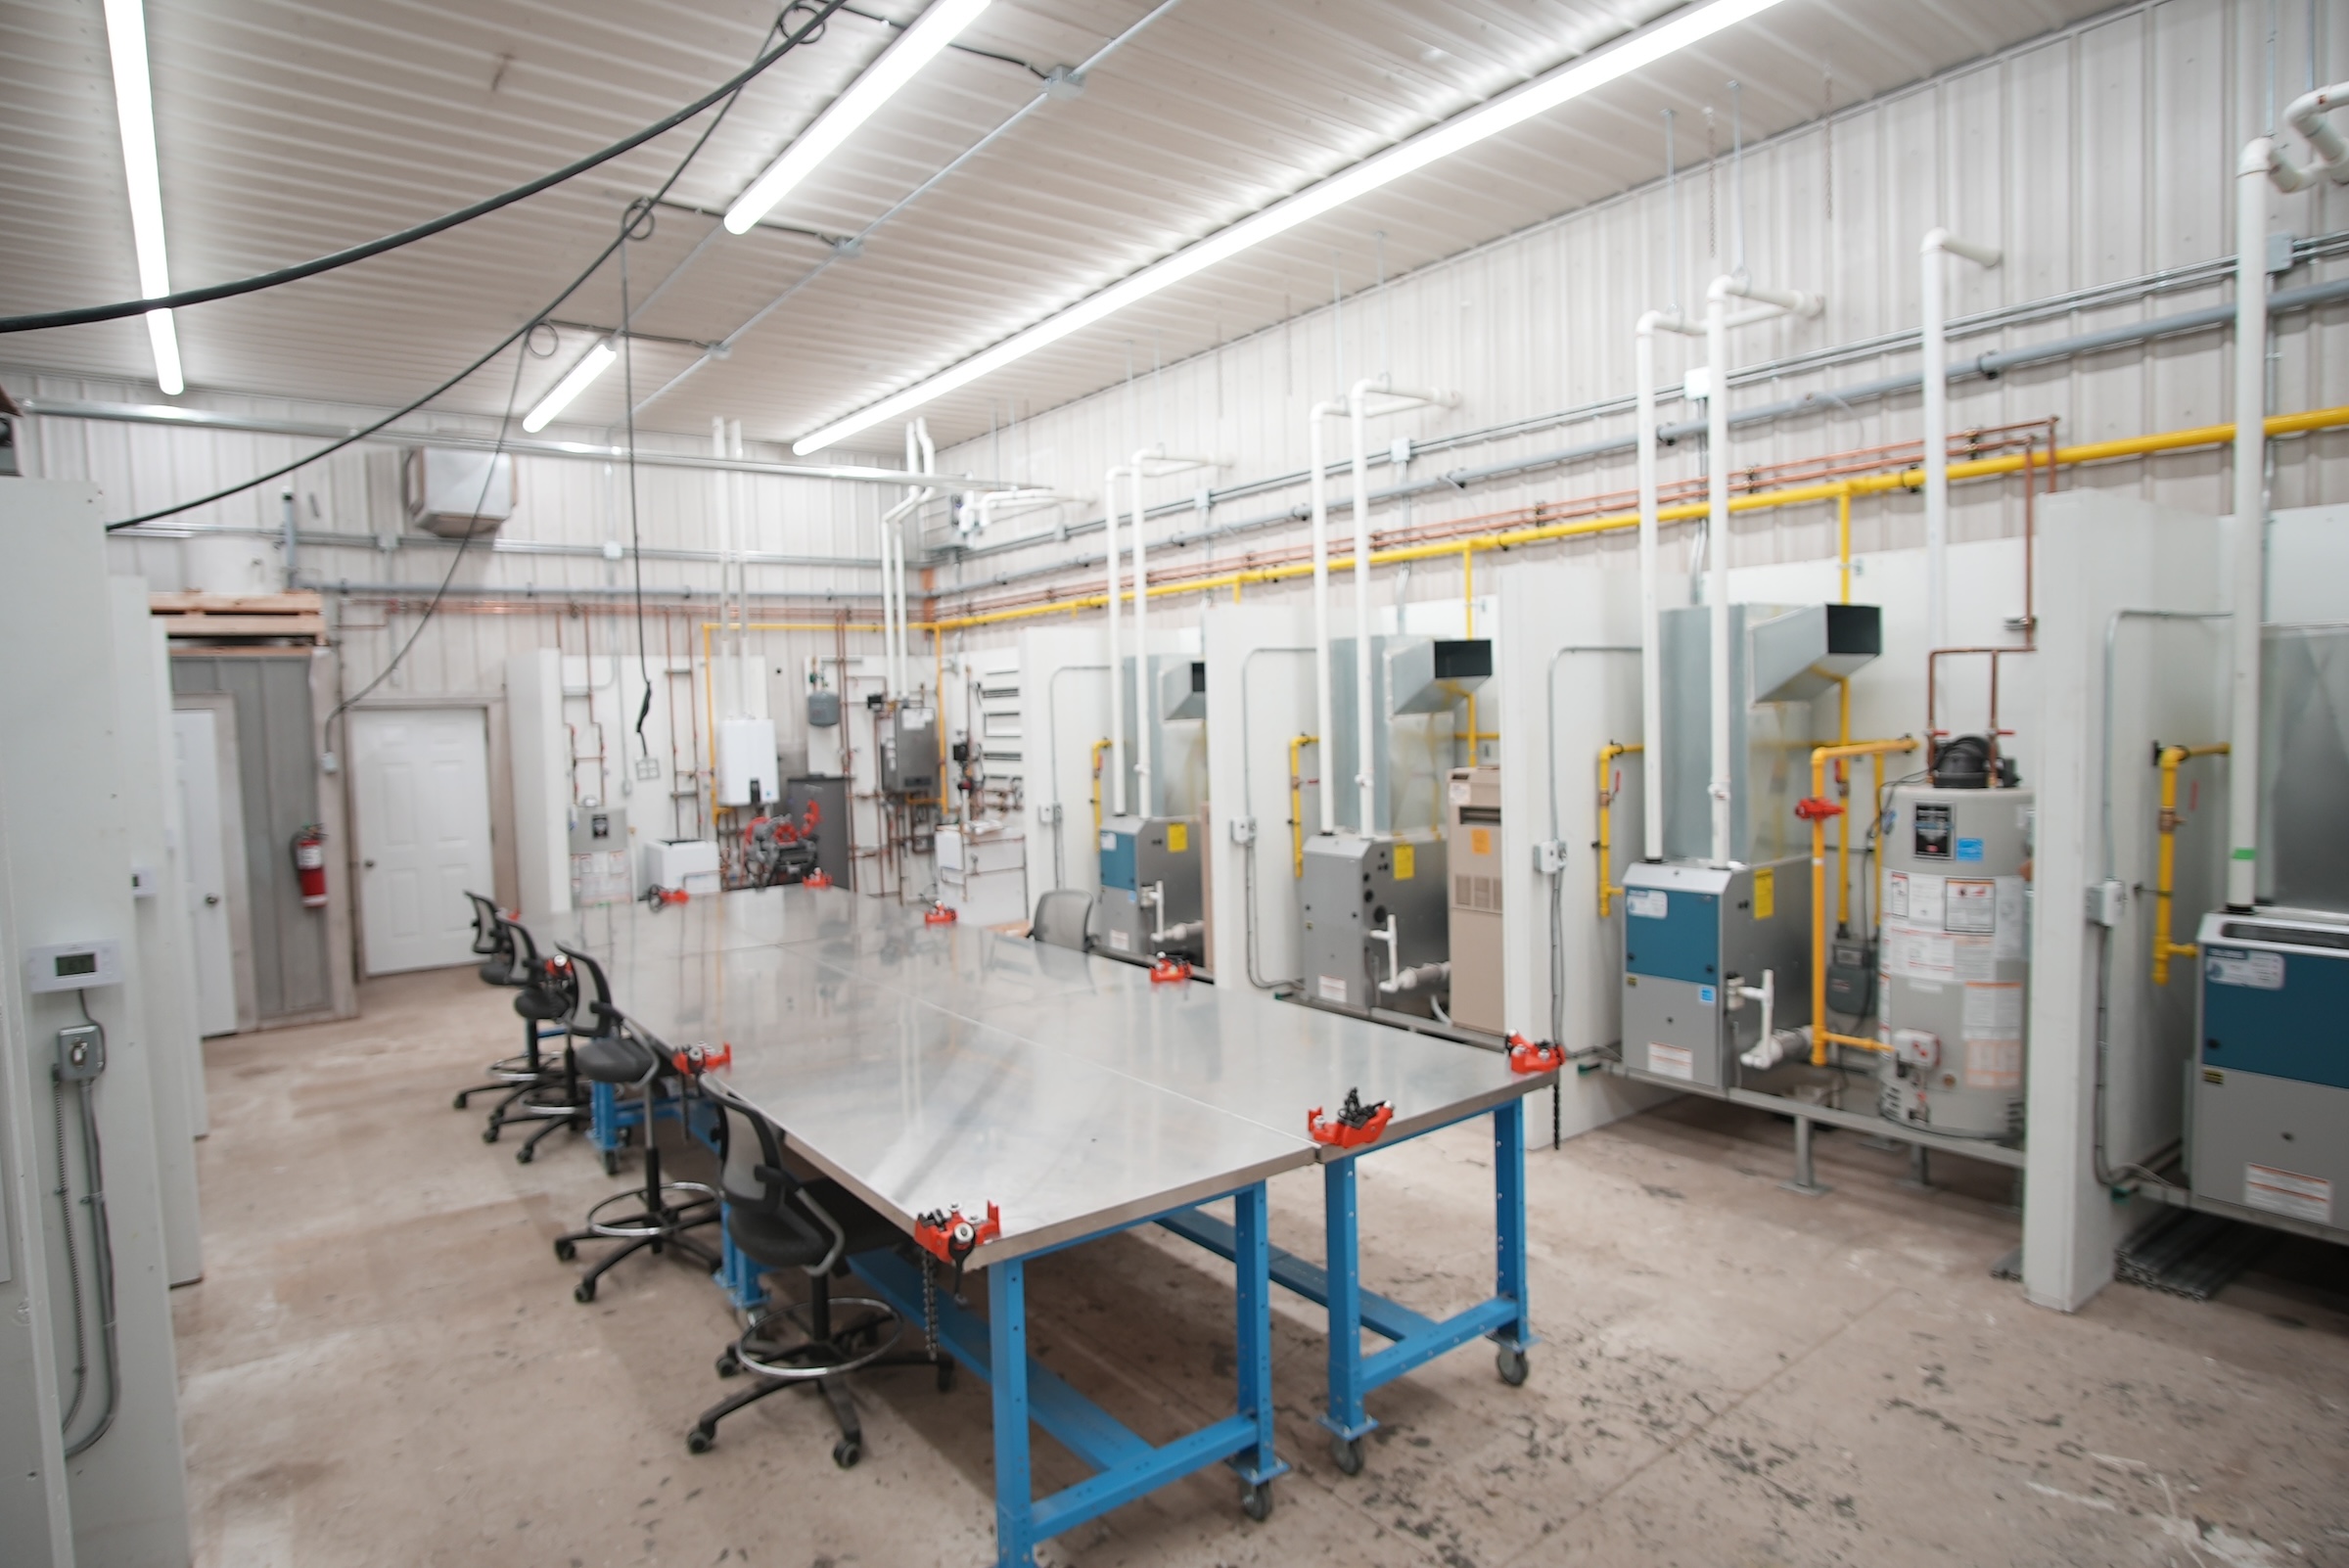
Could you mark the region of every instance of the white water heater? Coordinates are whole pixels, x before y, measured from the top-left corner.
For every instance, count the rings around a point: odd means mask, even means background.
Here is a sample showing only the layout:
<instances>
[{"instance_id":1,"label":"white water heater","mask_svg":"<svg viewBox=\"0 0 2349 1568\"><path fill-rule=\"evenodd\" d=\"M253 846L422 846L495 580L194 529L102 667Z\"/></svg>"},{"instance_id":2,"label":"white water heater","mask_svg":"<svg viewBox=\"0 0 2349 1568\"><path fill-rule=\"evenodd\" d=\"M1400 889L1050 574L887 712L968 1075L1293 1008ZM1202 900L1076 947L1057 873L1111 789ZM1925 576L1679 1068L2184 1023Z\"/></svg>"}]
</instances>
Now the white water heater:
<instances>
[{"instance_id":1,"label":"white water heater","mask_svg":"<svg viewBox=\"0 0 2349 1568\"><path fill-rule=\"evenodd\" d=\"M716 753L717 803L722 806L735 807L777 801L779 773L773 721L765 718L723 718L718 723Z\"/></svg>"}]
</instances>

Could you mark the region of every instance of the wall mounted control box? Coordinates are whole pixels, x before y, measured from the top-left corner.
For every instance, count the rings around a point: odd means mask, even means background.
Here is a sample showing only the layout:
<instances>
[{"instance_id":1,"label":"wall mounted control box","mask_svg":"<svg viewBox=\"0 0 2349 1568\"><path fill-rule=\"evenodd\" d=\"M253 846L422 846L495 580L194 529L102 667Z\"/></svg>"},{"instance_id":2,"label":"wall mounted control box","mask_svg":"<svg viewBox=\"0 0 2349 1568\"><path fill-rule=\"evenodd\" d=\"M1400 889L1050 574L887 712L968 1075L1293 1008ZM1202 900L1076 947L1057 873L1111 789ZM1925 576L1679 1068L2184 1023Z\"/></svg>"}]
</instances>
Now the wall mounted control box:
<instances>
[{"instance_id":1,"label":"wall mounted control box","mask_svg":"<svg viewBox=\"0 0 2349 1568\"><path fill-rule=\"evenodd\" d=\"M120 943L111 938L91 942L41 946L30 949L23 960L27 991L35 993L70 991L119 984L122 980Z\"/></svg>"}]
</instances>

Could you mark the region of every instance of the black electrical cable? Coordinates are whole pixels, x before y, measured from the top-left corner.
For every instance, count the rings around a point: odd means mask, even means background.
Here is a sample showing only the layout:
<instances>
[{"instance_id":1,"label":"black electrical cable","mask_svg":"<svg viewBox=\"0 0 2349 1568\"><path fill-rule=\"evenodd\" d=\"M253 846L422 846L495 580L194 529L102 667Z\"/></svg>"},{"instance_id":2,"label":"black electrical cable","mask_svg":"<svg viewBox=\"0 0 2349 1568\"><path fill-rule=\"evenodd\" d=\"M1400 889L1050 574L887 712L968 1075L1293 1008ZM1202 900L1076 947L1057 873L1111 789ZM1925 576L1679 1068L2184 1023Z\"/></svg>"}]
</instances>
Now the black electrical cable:
<instances>
[{"instance_id":1,"label":"black electrical cable","mask_svg":"<svg viewBox=\"0 0 2349 1568\"><path fill-rule=\"evenodd\" d=\"M225 499L283 477L377 434L462 383L506 349L545 324L545 319L585 283L620 247L626 233L625 227L545 306L464 368L415 399L379 420L299 458L249 480L189 501L104 525L107 532L154 522ZM657 202L672 188L733 107L731 99L720 109L650 201ZM812 28L820 31L821 20L807 23L787 38L776 54L797 46ZM841 1L825 0L825 15ZM628 324L622 319L622 336Z\"/></svg>"},{"instance_id":2,"label":"black electrical cable","mask_svg":"<svg viewBox=\"0 0 2349 1568\"><path fill-rule=\"evenodd\" d=\"M623 214L620 232L587 268L572 281L556 300L534 314L531 320L472 365L455 380L461 380L519 339L526 340L524 352L517 352L514 373L481 491L466 530L453 554L447 571L407 640L370 682L357 693L343 700L328 715L326 723L330 727L334 720L374 691L401 665L435 616L462 562L479 526L481 515L496 472L496 462L510 430L529 335L545 323L545 318L587 280L617 250L622 259L622 302L620 333L623 356L628 352L629 321L624 246L640 218L645 222L645 237L651 233L651 215L654 206L675 183L694 160L732 107L730 100L712 120L655 194L631 204ZM631 397L628 455L630 472L632 542L639 545L635 549L640 668L642 674L644 663L644 644L640 542L634 538L634 440ZM354 436L338 442L295 464L237 488L249 488L333 451L358 438ZM790 13L788 8L770 26L767 36L771 38ZM410 406L411 410L455 382L451 381ZM637 732L641 744L643 716L640 713ZM403 409L388 417L384 424L408 411ZM809 27L803 27L794 39L804 38ZM108 524L109 530L130 524ZM820 30L820 19L808 25ZM649 704L650 685L647 677L647 708ZM206 503L193 501L189 506Z\"/></svg>"},{"instance_id":3,"label":"black electrical cable","mask_svg":"<svg viewBox=\"0 0 2349 1568\"><path fill-rule=\"evenodd\" d=\"M845 0L812 0L790 9L814 11L814 17L741 72L703 97L619 141L527 183L428 221L368 242L263 274L147 299L0 318L0 335L107 321L237 297L307 278L390 252L491 213L594 168L664 134L739 92L763 71L822 29L823 23Z\"/></svg>"},{"instance_id":4,"label":"black electrical cable","mask_svg":"<svg viewBox=\"0 0 2349 1568\"><path fill-rule=\"evenodd\" d=\"M630 290L627 253L623 242L619 254L622 327L622 349L625 418L627 489L630 518L633 591L640 675L643 693L634 728L643 756L652 756L643 732L653 697L647 656L644 603L632 370L632 337L624 330L630 318ZM622 239L650 238L656 222L649 201L631 205L623 218ZM643 227L641 236L634 231L640 220Z\"/></svg>"}]
</instances>

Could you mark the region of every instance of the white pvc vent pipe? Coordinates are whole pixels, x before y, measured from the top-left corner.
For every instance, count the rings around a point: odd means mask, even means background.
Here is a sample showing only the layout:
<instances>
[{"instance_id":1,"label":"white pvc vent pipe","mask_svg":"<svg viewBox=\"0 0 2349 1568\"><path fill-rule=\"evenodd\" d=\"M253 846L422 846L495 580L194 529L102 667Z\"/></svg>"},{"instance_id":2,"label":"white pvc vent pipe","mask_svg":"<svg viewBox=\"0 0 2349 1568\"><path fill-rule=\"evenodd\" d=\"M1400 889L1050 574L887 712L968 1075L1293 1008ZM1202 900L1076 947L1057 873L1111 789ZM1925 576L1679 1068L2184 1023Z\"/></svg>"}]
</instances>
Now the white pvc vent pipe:
<instances>
[{"instance_id":1,"label":"white pvc vent pipe","mask_svg":"<svg viewBox=\"0 0 2349 1568\"><path fill-rule=\"evenodd\" d=\"M1948 403L1946 341L1947 315L1943 254L1955 254L1991 269L2001 264L2002 251L1958 239L1937 226L1926 233L1920 245L1922 447L1927 552L1928 649L1948 647Z\"/></svg>"}]
</instances>

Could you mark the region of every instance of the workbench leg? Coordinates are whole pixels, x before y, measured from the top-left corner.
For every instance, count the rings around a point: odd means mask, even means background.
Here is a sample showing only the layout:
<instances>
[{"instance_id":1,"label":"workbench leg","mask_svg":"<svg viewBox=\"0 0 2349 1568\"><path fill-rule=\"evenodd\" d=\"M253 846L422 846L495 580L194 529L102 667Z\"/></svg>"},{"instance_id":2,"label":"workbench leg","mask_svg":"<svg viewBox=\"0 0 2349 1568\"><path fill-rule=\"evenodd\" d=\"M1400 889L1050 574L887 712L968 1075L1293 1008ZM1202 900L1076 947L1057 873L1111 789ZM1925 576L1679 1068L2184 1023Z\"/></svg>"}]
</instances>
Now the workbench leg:
<instances>
[{"instance_id":1,"label":"workbench leg","mask_svg":"<svg viewBox=\"0 0 2349 1568\"><path fill-rule=\"evenodd\" d=\"M621 1146L621 1125L617 1085L602 1082L593 1082L590 1086L591 1108L591 1141L598 1150L608 1154L616 1152Z\"/></svg>"},{"instance_id":2,"label":"workbench leg","mask_svg":"<svg viewBox=\"0 0 2349 1568\"><path fill-rule=\"evenodd\" d=\"M1261 1182L1234 1194L1237 1412L1255 1421L1257 1445L1229 1461L1253 1493L1287 1468L1275 1457L1269 1312L1270 1276L1267 1194Z\"/></svg>"},{"instance_id":3,"label":"workbench leg","mask_svg":"<svg viewBox=\"0 0 2349 1568\"><path fill-rule=\"evenodd\" d=\"M721 1202L718 1229L721 1239L720 1265L716 1277L730 1304L740 1312L754 1312L767 1305L767 1294L764 1283L764 1269L749 1258L734 1242L726 1222L726 1210Z\"/></svg>"},{"instance_id":4,"label":"workbench leg","mask_svg":"<svg viewBox=\"0 0 2349 1568\"><path fill-rule=\"evenodd\" d=\"M990 1356L992 1399L998 1568L1028 1568L1034 1561L1034 1503L1031 1469L1028 1337L1025 1320L1024 1261L1012 1261L988 1267Z\"/></svg>"},{"instance_id":5,"label":"workbench leg","mask_svg":"<svg viewBox=\"0 0 2349 1568\"><path fill-rule=\"evenodd\" d=\"M1496 1187L1497 1297L1515 1306L1516 1319L1493 1336L1500 1348L1499 1362L1503 1379L1515 1385L1525 1379L1526 1352L1534 1342L1528 1307L1528 1257L1525 1116L1523 1098L1512 1098L1494 1111L1494 1161Z\"/></svg>"},{"instance_id":6,"label":"workbench leg","mask_svg":"<svg viewBox=\"0 0 2349 1568\"><path fill-rule=\"evenodd\" d=\"M1356 1160L1342 1157L1324 1165L1328 1336L1328 1406L1321 1422L1333 1433L1332 1454L1341 1469L1352 1475L1361 1469L1360 1440L1378 1425L1365 1415L1364 1396Z\"/></svg>"}]
</instances>

